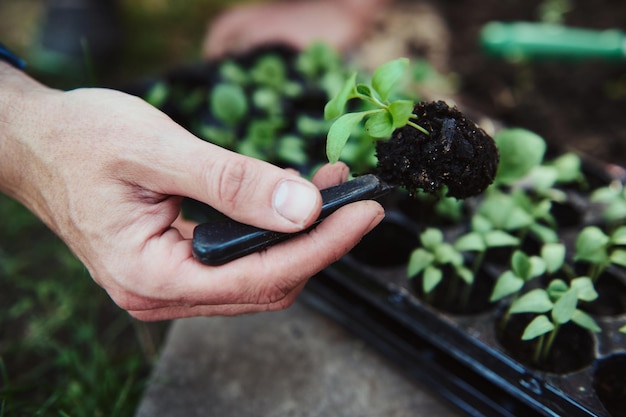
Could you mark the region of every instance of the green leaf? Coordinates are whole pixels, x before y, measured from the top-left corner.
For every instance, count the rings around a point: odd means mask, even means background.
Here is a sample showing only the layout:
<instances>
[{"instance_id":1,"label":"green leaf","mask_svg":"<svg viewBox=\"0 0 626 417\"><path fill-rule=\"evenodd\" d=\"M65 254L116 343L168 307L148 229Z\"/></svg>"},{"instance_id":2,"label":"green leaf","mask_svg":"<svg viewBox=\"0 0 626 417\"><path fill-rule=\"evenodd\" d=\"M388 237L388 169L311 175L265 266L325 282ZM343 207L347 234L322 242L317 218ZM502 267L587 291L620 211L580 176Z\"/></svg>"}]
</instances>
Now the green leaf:
<instances>
[{"instance_id":1,"label":"green leaf","mask_svg":"<svg viewBox=\"0 0 626 417\"><path fill-rule=\"evenodd\" d=\"M340 64L340 59L337 51L325 42L320 41L316 41L309 44L298 56L296 63L296 68L308 78L313 81L316 77L322 76L327 72L336 70Z\"/></svg>"},{"instance_id":2,"label":"green leaf","mask_svg":"<svg viewBox=\"0 0 626 417\"><path fill-rule=\"evenodd\" d=\"M572 316L571 320L579 326L589 330L593 332L600 332L601 329L593 318L586 313L580 310L576 309Z\"/></svg>"},{"instance_id":3,"label":"green leaf","mask_svg":"<svg viewBox=\"0 0 626 417\"><path fill-rule=\"evenodd\" d=\"M569 286L564 280L560 279L555 279L551 281L546 289L551 300L554 301L558 300L565 292L569 290Z\"/></svg>"},{"instance_id":4,"label":"green leaf","mask_svg":"<svg viewBox=\"0 0 626 417\"><path fill-rule=\"evenodd\" d=\"M619 265L625 267L626 267L626 250L624 249L615 249L611 251L610 257L610 261L612 264Z\"/></svg>"},{"instance_id":5,"label":"green leaf","mask_svg":"<svg viewBox=\"0 0 626 417\"><path fill-rule=\"evenodd\" d=\"M248 75L244 69L234 62L227 60L222 63L219 68L219 73L222 78L232 83L237 84L243 86L248 82Z\"/></svg>"},{"instance_id":6,"label":"green leaf","mask_svg":"<svg viewBox=\"0 0 626 417\"><path fill-rule=\"evenodd\" d=\"M534 289L523 295L512 304L509 310L511 314L522 313L544 313L549 311L553 308L553 304L548 295L547 291L543 289Z\"/></svg>"},{"instance_id":7,"label":"green leaf","mask_svg":"<svg viewBox=\"0 0 626 417\"><path fill-rule=\"evenodd\" d=\"M443 241L443 234L440 229L432 228L428 228L420 234L420 240L423 246L428 249L434 251Z\"/></svg>"},{"instance_id":8,"label":"green leaf","mask_svg":"<svg viewBox=\"0 0 626 417\"><path fill-rule=\"evenodd\" d=\"M355 89L357 73L353 72L350 77L347 78L340 92L325 105L324 112L324 118L327 120L331 120L341 116L344 112L345 107L348 101L351 97Z\"/></svg>"},{"instance_id":9,"label":"green leaf","mask_svg":"<svg viewBox=\"0 0 626 417\"><path fill-rule=\"evenodd\" d=\"M603 215L606 220L610 222L623 222L626 218L626 201L619 199L611 202L605 210Z\"/></svg>"},{"instance_id":10,"label":"green leaf","mask_svg":"<svg viewBox=\"0 0 626 417\"><path fill-rule=\"evenodd\" d=\"M524 282L525 281L518 277L510 270L504 272L497 280L489 300L492 302L497 301L509 295L519 292L523 286Z\"/></svg>"},{"instance_id":11,"label":"green leaf","mask_svg":"<svg viewBox=\"0 0 626 417\"><path fill-rule=\"evenodd\" d=\"M577 277L572 280L569 287L576 289L578 293L578 299L589 302L597 299L598 295L595 289L593 281L588 277Z\"/></svg>"},{"instance_id":12,"label":"green leaf","mask_svg":"<svg viewBox=\"0 0 626 417\"><path fill-rule=\"evenodd\" d=\"M532 168L529 173L528 178L534 189L540 191L544 192L548 190L553 187L557 180L558 176L558 170L554 167L540 165Z\"/></svg>"},{"instance_id":13,"label":"green leaf","mask_svg":"<svg viewBox=\"0 0 626 417\"><path fill-rule=\"evenodd\" d=\"M357 84L355 88L356 93L369 98L372 98L373 96L371 88L368 85L364 84Z\"/></svg>"},{"instance_id":14,"label":"green leaf","mask_svg":"<svg viewBox=\"0 0 626 417\"><path fill-rule=\"evenodd\" d=\"M487 246L486 246L482 236L478 233L474 232L471 232L466 234L459 237L454 244L455 248L459 251L470 251L483 252L486 250Z\"/></svg>"},{"instance_id":15,"label":"green leaf","mask_svg":"<svg viewBox=\"0 0 626 417\"><path fill-rule=\"evenodd\" d=\"M618 330L622 333L625 333L626 335L626 325L625 325L623 326Z\"/></svg>"},{"instance_id":16,"label":"green leaf","mask_svg":"<svg viewBox=\"0 0 626 417\"><path fill-rule=\"evenodd\" d=\"M341 155L343 149L354 128L358 125L367 113L368 112L359 112L357 113L347 113L338 118L331 126L327 136L326 151L329 162L334 163L338 161Z\"/></svg>"},{"instance_id":17,"label":"green leaf","mask_svg":"<svg viewBox=\"0 0 626 417\"><path fill-rule=\"evenodd\" d=\"M557 182L562 184L574 182L581 178L582 174L581 167L581 160L579 156L570 152L571 153L566 153L553 160L550 164L557 168L558 175Z\"/></svg>"},{"instance_id":18,"label":"green leaf","mask_svg":"<svg viewBox=\"0 0 626 417\"><path fill-rule=\"evenodd\" d=\"M423 281L423 289L426 294L430 293L440 282L442 280L443 274L440 269L433 266L427 266L424 272Z\"/></svg>"},{"instance_id":19,"label":"green leaf","mask_svg":"<svg viewBox=\"0 0 626 417\"><path fill-rule=\"evenodd\" d=\"M455 265L455 270L458 276L468 285L472 285L474 281L474 276L473 272L469 269L461 265Z\"/></svg>"},{"instance_id":20,"label":"green leaf","mask_svg":"<svg viewBox=\"0 0 626 417\"><path fill-rule=\"evenodd\" d=\"M211 110L215 117L220 120L229 125L234 125L244 117L248 110L248 105L246 96L243 90L240 86L232 84L218 84L212 89L210 97L210 102Z\"/></svg>"},{"instance_id":21,"label":"green leaf","mask_svg":"<svg viewBox=\"0 0 626 417\"><path fill-rule=\"evenodd\" d=\"M531 340L554 330L555 328L554 324L545 315L541 315L536 317L529 323L525 329L521 339L525 341Z\"/></svg>"},{"instance_id":22,"label":"green leaf","mask_svg":"<svg viewBox=\"0 0 626 417\"><path fill-rule=\"evenodd\" d=\"M372 79L372 86L382 101L388 100L390 94L398 82L403 76L409 64L409 60L406 58L399 58L381 65L374 71Z\"/></svg>"},{"instance_id":23,"label":"green leaf","mask_svg":"<svg viewBox=\"0 0 626 417\"><path fill-rule=\"evenodd\" d=\"M256 89L252 95L252 102L256 108L265 110L268 114L276 114L280 112L280 102L281 98L278 93L274 90L266 87Z\"/></svg>"},{"instance_id":24,"label":"green leaf","mask_svg":"<svg viewBox=\"0 0 626 417\"><path fill-rule=\"evenodd\" d=\"M453 246L447 243L442 243L435 248L434 252L436 261L440 264L446 264L459 265L463 263L463 259L460 253L455 250Z\"/></svg>"},{"instance_id":25,"label":"green leaf","mask_svg":"<svg viewBox=\"0 0 626 417\"><path fill-rule=\"evenodd\" d=\"M531 256L530 259L531 266L531 270L530 275L526 279L527 281L533 278L543 275L546 271L546 267L545 263L543 259L537 256Z\"/></svg>"},{"instance_id":26,"label":"green leaf","mask_svg":"<svg viewBox=\"0 0 626 417\"><path fill-rule=\"evenodd\" d=\"M392 134L394 130L393 123L391 115L387 110L381 109L381 110L371 114L368 118L365 127L366 131L371 137L379 139L385 139L389 138Z\"/></svg>"},{"instance_id":27,"label":"green leaf","mask_svg":"<svg viewBox=\"0 0 626 417\"><path fill-rule=\"evenodd\" d=\"M511 264L513 272L519 277L526 281L529 278L532 270L532 266L529 257L523 252L517 249L513 254L511 258Z\"/></svg>"},{"instance_id":28,"label":"green leaf","mask_svg":"<svg viewBox=\"0 0 626 417\"><path fill-rule=\"evenodd\" d=\"M156 108L160 108L166 101L169 95L169 88L166 83L161 81L156 83L149 89L145 95L144 100Z\"/></svg>"},{"instance_id":29,"label":"green leaf","mask_svg":"<svg viewBox=\"0 0 626 417\"><path fill-rule=\"evenodd\" d=\"M610 239L599 227L593 226L587 226L581 231L576 240L576 253L574 259L576 261L580 260L592 263L604 263L608 260L607 247Z\"/></svg>"},{"instance_id":30,"label":"green leaf","mask_svg":"<svg viewBox=\"0 0 626 417\"><path fill-rule=\"evenodd\" d=\"M550 273L554 273L560 269L563 265L565 260L566 250L565 246L560 243L547 243L542 246L541 252L541 256L545 263L547 271Z\"/></svg>"},{"instance_id":31,"label":"green leaf","mask_svg":"<svg viewBox=\"0 0 626 417\"><path fill-rule=\"evenodd\" d=\"M393 126L395 129L400 128L406 125L413 113L414 106L414 102L409 100L398 100L391 103L389 107L389 111L391 114L393 121Z\"/></svg>"},{"instance_id":32,"label":"green leaf","mask_svg":"<svg viewBox=\"0 0 626 417\"><path fill-rule=\"evenodd\" d=\"M409 262L407 272L408 277L413 277L417 275L434 262L435 256L431 253L421 248L418 248L412 252Z\"/></svg>"},{"instance_id":33,"label":"green leaf","mask_svg":"<svg viewBox=\"0 0 626 417\"><path fill-rule=\"evenodd\" d=\"M493 224L489 220L489 219L484 216L480 214L476 214L472 216L471 223L471 229L476 232L483 234L493 229Z\"/></svg>"},{"instance_id":34,"label":"green leaf","mask_svg":"<svg viewBox=\"0 0 626 417\"><path fill-rule=\"evenodd\" d=\"M617 245L626 245L626 226L620 226L611 233L610 238L611 243Z\"/></svg>"},{"instance_id":35,"label":"green leaf","mask_svg":"<svg viewBox=\"0 0 626 417\"><path fill-rule=\"evenodd\" d=\"M607 187L602 187L595 190L591 195L591 201L598 203L610 203L620 198L621 194L621 189L613 186L605 186Z\"/></svg>"},{"instance_id":36,"label":"green leaf","mask_svg":"<svg viewBox=\"0 0 626 417\"><path fill-rule=\"evenodd\" d=\"M554 243L558 242L559 237L555 229L552 228L539 223L532 223L529 228L530 232L536 236L541 242L546 243Z\"/></svg>"},{"instance_id":37,"label":"green leaf","mask_svg":"<svg viewBox=\"0 0 626 417\"><path fill-rule=\"evenodd\" d=\"M500 161L495 182L498 184L508 185L522 178L528 174L533 167L540 165L543 160L546 148L546 144L543 138L528 130L518 128L502 129L493 138L499 150L500 156Z\"/></svg>"},{"instance_id":38,"label":"green leaf","mask_svg":"<svg viewBox=\"0 0 626 417\"><path fill-rule=\"evenodd\" d=\"M492 248L499 247L516 246L520 244L520 239L504 231L500 230L492 230L485 233L484 238L487 247Z\"/></svg>"},{"instance_id":39,"label":"green leaf","mask_svg":"<svg viewBox=\"0 0 626 417\"><path fill-rule=\"evenodd\" d=\"M281 137L278 147L278 155L281 159L294 164L305 164L308 160L308 155L304 147L305 143L300 137L292 135Z\"/></svg>"},{"instance_id":40,"label":"green leaf","mask_svg":"<svg viewBox=\"0 0 626 417\"><path fill-rule=\"evenodd\" d=\"M557 323L562 324L566 323L571 320L573 314L576 309L578 301L578 292L574 287L564 293L554 304L552 311L552 316L553 320Z\"/></svg>"},{"instance_id":41,"label":"green leaf","mask_svg":"<svg viewBox=\"0 0 626 417\"><path fill-rule=\"evenodd\" d=\"M249 71L250 76L253 81L261 85L268 86L276 89L280 89L280 87L285 85L287 80L287 70L285 62L279 57L275 55L267 55L260 58Z\"/></svg>"},{"instance_id":42,"label":"green leaf","mask_svg":"<svg viewBox=\"0 0 626 417\"><path fill-rule=\"evenodd\" d=\"M512 207L510 211L502 214L505 218L503 224L503 228L506 230L517 230L525 228L533 225L533 218L525 211L519 207Z\"/></svg>"}]
</instances>

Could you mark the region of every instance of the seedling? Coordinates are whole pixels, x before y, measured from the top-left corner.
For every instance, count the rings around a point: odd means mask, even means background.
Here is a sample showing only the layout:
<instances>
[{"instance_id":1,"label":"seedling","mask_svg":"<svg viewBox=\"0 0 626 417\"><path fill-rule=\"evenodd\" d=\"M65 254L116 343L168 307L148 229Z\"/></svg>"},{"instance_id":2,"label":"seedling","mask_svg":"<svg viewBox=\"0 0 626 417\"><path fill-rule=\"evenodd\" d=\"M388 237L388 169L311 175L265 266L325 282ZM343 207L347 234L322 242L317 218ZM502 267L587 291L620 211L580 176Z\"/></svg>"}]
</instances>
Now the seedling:
<instances>
[{"instance_id":1,"label":"seedling","mask_svg":"<svg viewBox=\"0 0 626 417\"><path fill-rule=\"evenodd\" d=\"M434 290L441 282L444 276L444 269L451 268L456 278L462 280L466 285L471 285L474 280L474 273L464 265L464 259L461 253L450 244L445 242L443 234L439 229L429 228L420 234L421 247L414 250L411 255L408 266L407 272L408 278L422 277L422 289L427 299L430 298Z\"/></svg>"},{"instance_id":2,"label":"seedling","mask_svg":"<svg viewBox=\"0 0 626 417\"><path fill-rule=\"evenodd\" d=\"M625 223L626 223L626 189L621 182L616 181L606 186L599 188L592 193L591 200L594 202L602 205L602 215L607 224L607 229L613 229Z\"/></svg>"},{"instance_id":3,"label":"seedling","mask_svg":"<svg viewBox=\"0 0 626 417\"><path fill-rule=\"evenodd\" d=\"M579 234L576 240L576 252L573 260L589 263L589 269L588 274L595 283L610 264L615 264L626 268L626 250L623 245L626 245L626 226L622 226L616 229L609 235L596 226L586 226Z\"/></svg>"},{"instance_id":4,"label":"seedling","mask_svg":"<svg viewBox=\"0 0 626 417\"><path fill-rule=\"evenodd\" d=\"M533 360L537 364L545 363L549 355L560 328L570 321L579 326L594 332L601 330L593 318L584 312L576 308L579 301L594 301L598 295L590 278L586 277L579 277L572 280L569 286L565 281L558 279L553 280L546 289L535 289L528 292L516 300L510 307L509 314L530 313L538 314L526 327L520 339L527 341L539 339L535 348Z\"/></svg>"},{"instance_id":5,"label":"seedling","mask_svg":"<svg viewBox=\"0 0 626 417\"><path fill-rule=\"evenodd\" d=\"M389 138L395 129L408 125L427 135L430 134L427 130L414 122L418 117L412 112L415 104L412 100L392 100L391 95L396 85L402 78L410 62L407 58L400 58L382 65L374 71L371 86L356 83L357 73L355 72L348 78L340 92L325 106L324 115L327 120L338 118L332 125L328 133L327 148L327 156L331 163L337 162L349 138L356 126L366 119L365 130L372 138L383 139ZM358 99L374 108L344 114L347 104L350 99Z\"/></svg>"},{"instance_id":6,"label":"seedling","mask_svg":"<svg viewBox=\"0 0 626 417\"><path fill-rule=\"evenodd\" d=\"M559 243L554 244L547 244L542 247L541 256L530 256L522 251L518 250L514 252L511 258L511 269L502 273L498 279L492 293L490 300L494 302L509 296L517 297L525 284L529 281L546 273L553 274L561 269L564 264L565 256L565 246Z\"/></svg>"},{"instance_id":7,"label":"seedling","mask_svg":"<svg viewBox=\"0 0 626 417\"><path fill-rule=\"evenodd\" d=\"M459 237L454 244L455 249L464 252L473 252L475 255L472 268L472 273L477 274L489 249L503 247L518 247L520 239L502 230L495 229L489 219L478 214L472 216L471 225L471 231Z\"/></svg>"},{"instance_id":8,"label":"seedling","mask_svg":"<svg viewBox=\"0 0 626 417\"><path fill-rule=\"evenodd\" d=\"M565 264L565 257L566 251L564 245L559 243L550 243L544 245L541 250L541 256L530 256L522 251L518 250L514 252L511 258L511 269L502 273L497 280L490 297L490 302L495 302L510 296L512 305L519 297L524 287L528 282L545 274L552 275L563 268ZM511 313L509 307L500 322L500 328L504 328L508 323Z\"/></svg>"}]
</instances>

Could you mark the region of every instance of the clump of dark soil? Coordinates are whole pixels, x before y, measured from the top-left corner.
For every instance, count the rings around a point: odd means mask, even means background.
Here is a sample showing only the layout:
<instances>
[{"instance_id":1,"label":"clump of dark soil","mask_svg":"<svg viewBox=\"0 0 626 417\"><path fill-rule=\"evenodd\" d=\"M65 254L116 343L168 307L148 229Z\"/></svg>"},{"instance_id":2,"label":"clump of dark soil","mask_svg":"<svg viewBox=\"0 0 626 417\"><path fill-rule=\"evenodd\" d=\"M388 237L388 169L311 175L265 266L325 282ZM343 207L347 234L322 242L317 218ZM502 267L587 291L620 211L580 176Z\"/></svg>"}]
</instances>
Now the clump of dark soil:
<instances>
[{"instance_id":1,"label":"clump of dark soil","mask_svg":"<svg viewBox=\"0 0 626 417\"><path fill-rule=\"evenodd\" d=\"M429 131L429 136L409 125L396 130L390 139L377 142L376 148L378 161L376 174L389 184L403 186L412 194L420 190L433 193L440 190L443 186L447 186L447 195L461 199L480 194L493 182L497 170L499 159L498 151L492 138L454 107L450 107L443 101L417 103L413 113L418 116L417 123Z\"/></svg>"}]
</instances>

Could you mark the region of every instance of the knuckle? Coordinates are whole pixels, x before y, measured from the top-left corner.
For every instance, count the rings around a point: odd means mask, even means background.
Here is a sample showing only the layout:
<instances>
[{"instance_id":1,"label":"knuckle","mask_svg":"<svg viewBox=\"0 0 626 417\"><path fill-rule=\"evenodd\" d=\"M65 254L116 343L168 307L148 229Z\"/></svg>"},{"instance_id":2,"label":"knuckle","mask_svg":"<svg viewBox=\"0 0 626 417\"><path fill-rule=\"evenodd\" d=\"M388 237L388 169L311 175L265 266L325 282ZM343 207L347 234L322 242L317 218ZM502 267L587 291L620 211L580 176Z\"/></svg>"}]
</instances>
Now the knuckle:
<instances>
[{"instance_id":1,"label":"knuckle","mask_svg":"<svg viewBox=\"0 0 626 417\"><path fill-rule=\"evenodd\" d=\"M248 188L252 175L247 163L242 160L236 160L219 164L213 172L208 175L214 176L214 184L218 199L229 208L233 208L246 192Z\"/></svg>"}]
</instances>

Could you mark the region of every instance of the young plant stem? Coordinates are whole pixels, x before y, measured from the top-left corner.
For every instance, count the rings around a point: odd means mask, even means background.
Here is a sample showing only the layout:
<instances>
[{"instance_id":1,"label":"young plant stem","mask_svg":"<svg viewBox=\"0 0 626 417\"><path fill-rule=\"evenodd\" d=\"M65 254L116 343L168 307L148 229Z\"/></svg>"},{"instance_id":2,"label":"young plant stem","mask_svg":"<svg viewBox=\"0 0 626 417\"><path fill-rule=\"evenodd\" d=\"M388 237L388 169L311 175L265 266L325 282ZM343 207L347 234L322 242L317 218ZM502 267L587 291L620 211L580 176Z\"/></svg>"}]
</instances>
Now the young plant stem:
<instances>
[{"instance_id":1,"label":"young plant stem","mask_svg":"<svg viewBox=\"0 0 626 417\"><path fill-rule=\"evenodd\" d=\"M597 281L602 273L604 272L605 266L602 264L596 263L598 264L593 263L595 264L590 265L589 272L588 270L589 276L592 280L594 284L598 282Z\"/></svg>"},{"instance_id":2,"label":"young plant stem","mask_svg":"<svg viewBox=\"0 0 626 417\"><path fill-rule=\"evenodd\" d=\"M503 315L501 320L500 321L499 326L500 332L503 332L510 320L511 316L511 307L515 302L519 296L519 292L513 295L510 301L509 306L506 310L505 314Z\"/></svg>"},{"instance_id":3,"label":"young plant stem","mask_svg":"<svg viewBox=\"0 0 626 417\"><path fill-rule=\"evenodd\" d=\"M540 335L536 346L533 357L533 362L539 365L542 361L544 346L545 339L545 335Z\"/></svg>"},{"instance_id":4,"label":"young plant stem","mask_svg":"<svg viewBox=\"0 0 626 417\"><path fill-rule=\"evenodd\" d=\"M428 136L430 135L430 132L421 126L411 121L408 121L407 124L408 125L418 130Z\"/></svg>"},{"instance_id":5,"label":"young plant stem","mask_svg":"<svg viewBox=\"0 0 626 417\"><path fill-rule=\"evenodd\" d=\"M542 363L545 363L547 360L553 344L555 340L560 327L560 324L556 323L554 323L555 327L554 328L551 332L546 343L545 344L542 349L541 358Z\"/></svg>"},{"instance_id":6,"label":"young plant stem","mask_svg":"<svg viewBox=\"0 0 626 417\"><path fill-rule=\"evenodd\" d=\"M472 273L476 276L483 262L486 255L486 251L480 251L482 252L478 252L476 256L472 265Z\"/></svg>"},{"instance_id":7,"label":"young plant stem","mask_svg":"<svg viewBox=\"0 0 626 417\"><path fill-rule=\"evenodd\" d=\"M389 111L389 105L382 102L375 97L373 97L357 93L357 97L362 100L367 101L382 109ZM418 130L428 136L430 135L430 132L421 126L409 120L406 124ZM412 113L411 117L418 120L418 116Z\"/></svg>"}]
</instances>

